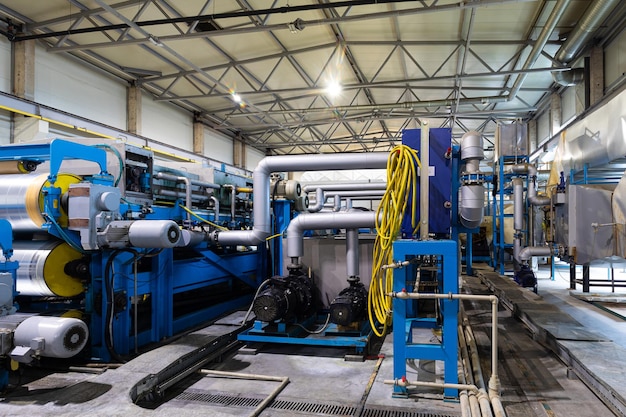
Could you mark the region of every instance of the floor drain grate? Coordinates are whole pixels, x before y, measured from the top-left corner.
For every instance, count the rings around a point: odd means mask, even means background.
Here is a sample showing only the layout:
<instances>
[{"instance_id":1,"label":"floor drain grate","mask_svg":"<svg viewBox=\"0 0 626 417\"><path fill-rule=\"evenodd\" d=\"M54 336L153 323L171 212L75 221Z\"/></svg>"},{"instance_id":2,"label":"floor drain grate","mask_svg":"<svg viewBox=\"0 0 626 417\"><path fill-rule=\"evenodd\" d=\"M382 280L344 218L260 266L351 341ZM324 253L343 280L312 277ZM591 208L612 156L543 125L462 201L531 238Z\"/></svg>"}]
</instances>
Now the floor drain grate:
<instances>
[{"instance_id":1,"label":"floor drain grate","mask_svg":"<svg viewBox=\"0 0 626 417\"><path fill-rule=\"evenodd\" d=\"M277 400L270 404L268 408L277 410L297 412L308 415L331 416L354 416L357 410L354 406L293 401ZM263 399L232 396L220 394L216 394L200 390L188 390L175 397L175 400L201 402L209 404L227 407L257 407ZM362 412L360 417L456 417L456 416L410 410L393 407L366 407Z\"/></svg>"}]
</instances>

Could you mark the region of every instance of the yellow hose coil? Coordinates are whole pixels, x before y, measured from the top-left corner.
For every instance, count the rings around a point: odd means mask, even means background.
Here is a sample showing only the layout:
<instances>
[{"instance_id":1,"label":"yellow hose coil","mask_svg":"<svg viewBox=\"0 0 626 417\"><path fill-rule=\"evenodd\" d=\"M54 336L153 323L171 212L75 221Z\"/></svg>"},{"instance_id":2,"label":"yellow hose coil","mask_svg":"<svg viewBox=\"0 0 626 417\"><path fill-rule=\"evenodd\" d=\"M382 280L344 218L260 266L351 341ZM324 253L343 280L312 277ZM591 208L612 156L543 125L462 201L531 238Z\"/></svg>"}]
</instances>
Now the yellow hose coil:
<instances>
[{"instance_id":1,"label":"yellow hose coil","mask_svg":"<svg viewBox=\"0 0 626 417\"><path fill-rule=\"evenodd\" d=\"M403 217L406 210L410 192L413 196L411 211L413 222L413 229L419 228L419 221L416 217L419 199L418 194L418 169L421 165L417 155L417 151L405 145L398 145L391 150L387 163L387 186L386 191L377 210L376 223L376 229L377 233L374 245L373 256L372 275L368 297L368 315L371 326L375 334L379 337L385 335L391 323L392 298L385 295L393 290L393 269L389 268L383 270L382 266L393 262L392 243L399 235ZM379 328L380 323L383 327Z\"/></svg>"}]
</instances>

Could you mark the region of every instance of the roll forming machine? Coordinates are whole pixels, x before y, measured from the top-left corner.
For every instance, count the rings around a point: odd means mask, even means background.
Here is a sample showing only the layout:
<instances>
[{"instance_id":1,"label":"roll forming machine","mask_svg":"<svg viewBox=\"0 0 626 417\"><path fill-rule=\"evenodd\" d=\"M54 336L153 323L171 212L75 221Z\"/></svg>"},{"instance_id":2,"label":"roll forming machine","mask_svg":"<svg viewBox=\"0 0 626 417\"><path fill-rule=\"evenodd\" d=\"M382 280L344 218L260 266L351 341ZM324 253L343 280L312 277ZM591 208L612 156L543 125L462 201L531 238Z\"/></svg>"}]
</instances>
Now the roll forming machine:
<instances>
[{"instance_id":1,"label":"roll forming machine","mask_svg":"<svg viewBox=\"0 0 626 417\"><path fill-rule=\"evenodd\" d=\"M231 172L194 163L175 163L156 160L151 151L121 143L99 143L87 140L75 141L57 139L44 143L0 146L0 241L6 259L0 266L0 356L24 363L36 363L46 357L65 358L76 356L89 360L122 360L144 349L234 309L248 306L265 270L266 246L221 245L210 240L209 236L216 231L251 228L251 180L241 172ZM62 317L67 310L77 311L80 318ZM0 375L0 389L6 386L6 373Z\"/></svg>"}]
</instances>

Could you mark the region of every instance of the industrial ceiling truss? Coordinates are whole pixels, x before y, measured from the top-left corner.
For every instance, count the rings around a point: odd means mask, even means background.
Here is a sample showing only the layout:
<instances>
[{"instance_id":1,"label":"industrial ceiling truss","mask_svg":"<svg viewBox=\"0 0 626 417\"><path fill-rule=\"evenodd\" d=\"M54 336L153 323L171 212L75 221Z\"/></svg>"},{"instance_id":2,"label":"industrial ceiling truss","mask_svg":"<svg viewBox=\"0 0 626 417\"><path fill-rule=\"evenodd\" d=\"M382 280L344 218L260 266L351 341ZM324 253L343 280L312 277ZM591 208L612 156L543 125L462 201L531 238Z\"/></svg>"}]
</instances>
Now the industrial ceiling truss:
<instances>
[{"instance_id":1,"label":"industrial ceiling truss","mask_svg":"<svg viewBox=\"0 0 626 417\"><path fill-rule=\"evenodd\" d=\"M492 144L497 124L530 119L549 102L549 95L558 89L552 74L570 72L572 60L564 62L556 58L566 36L571 33L594 2L579 0L430 0L414 1L363 0L347 1L311 0L185 0L138 0L117 2L106 0L50 0L45 2L1 0L2 31L13 43L37 38L51 53L70 54L144 89L157 101L171 102L194 113L196 119L227 135L240 137L249 145L274 154L387 150L400 141L402 130L428 122L431 127L451 127L455 139L469 130L478 130ZM593 36L596 41L606 40L625 24L626 6L616 5L612 14ZM340 91L330 91L338 83Z\"/></svg>"}]
</instances>

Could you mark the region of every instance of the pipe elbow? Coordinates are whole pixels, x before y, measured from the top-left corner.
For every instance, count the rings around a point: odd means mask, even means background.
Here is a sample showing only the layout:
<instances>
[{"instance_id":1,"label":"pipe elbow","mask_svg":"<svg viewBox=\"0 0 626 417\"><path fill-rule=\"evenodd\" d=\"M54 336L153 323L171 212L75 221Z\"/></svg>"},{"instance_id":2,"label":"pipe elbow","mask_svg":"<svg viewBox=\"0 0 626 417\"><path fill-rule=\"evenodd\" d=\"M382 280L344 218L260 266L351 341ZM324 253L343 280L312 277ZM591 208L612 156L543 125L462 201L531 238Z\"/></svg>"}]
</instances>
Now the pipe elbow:
<instances>
[{"instance_id":1,"label":"pipe elbow","mask_svg":"<svg viewBox=\"0 0 626 417\"><path fill-rule=\"evenodd\" d=\"M573 86L578 84L584 81L584 68L574 68L569 71L553 71L552 73L553 81L558 84L562 86Z\"/></svg>"},{"instance_id":2,"label":"pipe elbow","mask_svg":"<svg viewBox=\"0 0 626 417\"><path fill-rule=\"evenodd\" d=\"M545 196L540 196L534 195L536 196L528 197L528 201L534 206L546 206L551 204L551 200L549 197Z\"/></svg>"}]
</instances>

